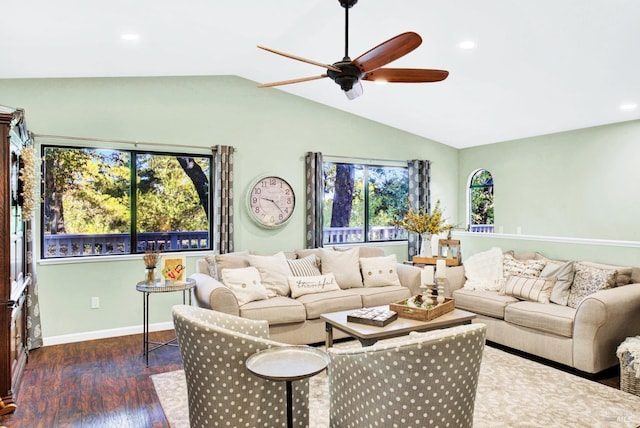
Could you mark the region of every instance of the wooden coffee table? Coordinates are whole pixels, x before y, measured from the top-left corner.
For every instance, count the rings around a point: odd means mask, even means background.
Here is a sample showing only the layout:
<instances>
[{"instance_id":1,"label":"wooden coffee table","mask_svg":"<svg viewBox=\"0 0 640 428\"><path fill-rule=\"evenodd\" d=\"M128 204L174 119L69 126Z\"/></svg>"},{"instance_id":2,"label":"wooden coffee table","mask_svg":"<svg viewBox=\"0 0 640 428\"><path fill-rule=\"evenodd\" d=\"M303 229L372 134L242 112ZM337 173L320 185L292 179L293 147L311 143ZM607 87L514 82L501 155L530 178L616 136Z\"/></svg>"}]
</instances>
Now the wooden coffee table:
<instances>
[{"instance_id":1,"label":"wooden coffee table","mask_svg":"<svg viewBox=\"0 0 640 428\"><path fill-rule=\"evenodd\" d=\"M459 309L456 309L430 321L422 321L399 317L398 319L383 327L380 327L347 321L347 315L356 309L351 310L324 314L322 314L320 318L325 321L326 339L325 343L327 349L333 346L333 327L360 341L363 346L371 346L379 340L405 335L413 331L421 332L471 323L472 319L476 317L475 313L470 312ZM388 305L377 307L380 308L389 309Z\"/></svg>"}]
</instances>

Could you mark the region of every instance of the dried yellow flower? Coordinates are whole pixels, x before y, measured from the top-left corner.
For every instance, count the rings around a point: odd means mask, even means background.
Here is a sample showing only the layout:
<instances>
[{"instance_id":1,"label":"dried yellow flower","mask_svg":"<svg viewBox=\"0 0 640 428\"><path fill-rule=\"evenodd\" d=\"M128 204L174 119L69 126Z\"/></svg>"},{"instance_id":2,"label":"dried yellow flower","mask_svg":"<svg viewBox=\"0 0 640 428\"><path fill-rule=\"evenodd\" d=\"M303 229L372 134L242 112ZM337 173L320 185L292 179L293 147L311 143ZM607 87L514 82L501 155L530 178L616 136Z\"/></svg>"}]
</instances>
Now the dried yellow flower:
<instances>
[{"instance_id":1,"label":"dried yellow flower","mask_svg":"<svg viewBox=\"0 0 640 428\"><path fill-rule=\"evenodd\" d=\"M394 224L397 227L420 234L438 234L451 228L451 226L445 224L440 206L440 200L438 200L431 214L427 213L424 209L419 209L409 208L403 218L395 221Z\"/></svg>"}]
</instances>

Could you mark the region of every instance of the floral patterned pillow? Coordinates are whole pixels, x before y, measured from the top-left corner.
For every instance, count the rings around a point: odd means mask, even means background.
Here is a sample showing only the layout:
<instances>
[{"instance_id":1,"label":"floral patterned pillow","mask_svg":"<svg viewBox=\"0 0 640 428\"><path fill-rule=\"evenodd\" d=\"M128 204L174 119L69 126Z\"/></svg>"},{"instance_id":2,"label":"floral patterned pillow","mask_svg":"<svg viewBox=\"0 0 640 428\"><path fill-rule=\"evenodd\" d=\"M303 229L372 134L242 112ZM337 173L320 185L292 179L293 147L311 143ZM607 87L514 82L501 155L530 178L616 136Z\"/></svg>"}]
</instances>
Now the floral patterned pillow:
<instances>
[{"instance_id":1,"label":"floral patterned pillow","mask_svg":"<svg viewBox=\"0 0 640 428\"><path fill-rule=\"evenodd\" d=\"M601 290L616 287L617 270L613 269L603 269L592 266L582 262L577 262L574 264L575 270L575 274L573 283L570 290L567 306L577 308L581 301L589 295Z\"/></svg>"},{"instance_id":2,"label":"floral patterned pillow","mask_svg":"<svg viewBox=\"0 0 640 428\"><path fill-rule=\"evenodd\" d=\"M539 277L546 264L546 261L537 259L521 260L516 259L510 253L505 253L503 260L503 274L506 279L511 275L514 275L526 277L535 278Z\"/></svg>"}]
</instances>

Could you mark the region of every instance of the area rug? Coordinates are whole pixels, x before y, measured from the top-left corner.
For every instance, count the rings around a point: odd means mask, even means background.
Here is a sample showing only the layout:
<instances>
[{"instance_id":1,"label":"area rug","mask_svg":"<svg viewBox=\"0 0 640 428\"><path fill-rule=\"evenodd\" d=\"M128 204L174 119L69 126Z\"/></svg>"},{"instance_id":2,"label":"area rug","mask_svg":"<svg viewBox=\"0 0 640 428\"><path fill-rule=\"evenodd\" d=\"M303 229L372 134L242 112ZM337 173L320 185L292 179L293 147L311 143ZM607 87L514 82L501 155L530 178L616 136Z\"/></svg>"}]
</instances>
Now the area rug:
<instances>
[{"instance_id":1,"label":"area rug","mask_svg":"<svg viewBox=\"0 0 640 428\"><path fill-rule=\"evenodd\" d=\"M630 427L635 428L640 426L640 397L523 358L488 346L484 350L475 405L474 427L486 428L587 427ZM175 371L151 376L162 407L169 423L172 428L189 428L186 382L183 371ZM323 372L310 380L310 428L329 428L329 405L327 375ZM340 344L337 346L357 346L348 344Z\"/></svg>"}]
</instances>

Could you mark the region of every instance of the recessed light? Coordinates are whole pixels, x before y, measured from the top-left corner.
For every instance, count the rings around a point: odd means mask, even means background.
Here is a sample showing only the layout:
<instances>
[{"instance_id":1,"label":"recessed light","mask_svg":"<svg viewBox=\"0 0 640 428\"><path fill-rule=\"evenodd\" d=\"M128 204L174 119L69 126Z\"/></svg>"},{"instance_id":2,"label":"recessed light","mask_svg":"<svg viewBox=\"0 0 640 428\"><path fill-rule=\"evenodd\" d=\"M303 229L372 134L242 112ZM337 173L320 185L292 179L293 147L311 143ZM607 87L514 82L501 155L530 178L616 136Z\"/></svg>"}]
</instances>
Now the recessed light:
<instances>
[{"instance_id":1,"label":"recessed light","mask_svg":"<svg viewBox=\"0 0 640 428\"><path fill-rule=\"evenodd\" d=\"M124 33L121 35L121 39L127 41L135 41L139 40L139 34L133 33Z\"/></svg>"},{"instance_id":2,"label":"recessed light","mask_svg":"<svg viewBox=\"0 0 640 428\"><path fill-rule=\"evenodd\" d=\"M637 104L635 103L624 103L626 104L622 104L618 107L622 110L625 111L633 110L637 108Z\"/></svg>"},{"instance_id":3,"label":"recessed light","mask_svg":"<svg viewBox=\"0 0 640 428\"><path fill-rule=\"evenodd\" d=\"M460 42L458 45L459 48L464 49L466 50L475 48L476 47L476 43L474 41L468 40L467 40Z\"/></svg>"}]
</instances>

